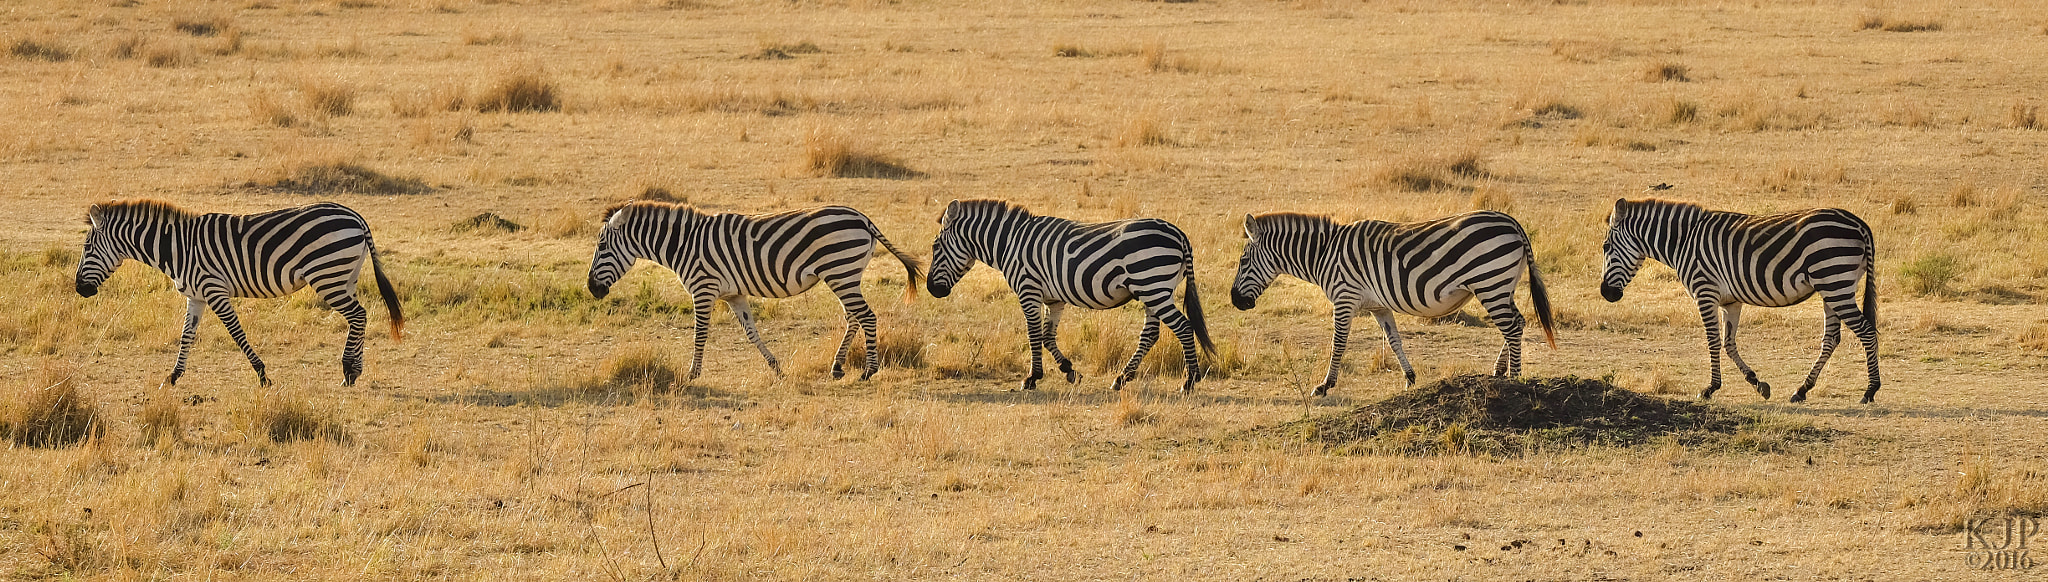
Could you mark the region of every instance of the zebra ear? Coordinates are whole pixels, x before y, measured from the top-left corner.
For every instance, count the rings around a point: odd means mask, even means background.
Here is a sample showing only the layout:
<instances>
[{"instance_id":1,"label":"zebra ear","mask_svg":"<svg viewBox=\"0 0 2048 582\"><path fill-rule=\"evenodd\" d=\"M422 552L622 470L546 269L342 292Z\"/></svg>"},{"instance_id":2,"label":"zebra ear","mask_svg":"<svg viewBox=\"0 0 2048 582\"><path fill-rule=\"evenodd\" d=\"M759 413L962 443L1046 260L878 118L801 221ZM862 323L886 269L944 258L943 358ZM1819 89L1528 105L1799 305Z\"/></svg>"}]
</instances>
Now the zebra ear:
<instances>
[{"instance_id":1,"label":"zebra ear","mask_svg":"<svg viewBox=\"0 0 2048 582\"><path fill-rule=\"evenodd\" d=\"M937 223L942 226L944 225L946 216L951 215L959 203L959 199L955 199L950 202L937 220Z\"/></svg>"},{"instance_id":2,"label":"zebra ear","mask_svg":"<svg viewBox=\"0 0 2048 582\"><path fill-rule=\"evenodd\" d=\"M1244 225L1244 234L1247 239L1251 238L1251 235L1255 220L1252 214L1245 214Z\"/></svg>"}]
</instances>

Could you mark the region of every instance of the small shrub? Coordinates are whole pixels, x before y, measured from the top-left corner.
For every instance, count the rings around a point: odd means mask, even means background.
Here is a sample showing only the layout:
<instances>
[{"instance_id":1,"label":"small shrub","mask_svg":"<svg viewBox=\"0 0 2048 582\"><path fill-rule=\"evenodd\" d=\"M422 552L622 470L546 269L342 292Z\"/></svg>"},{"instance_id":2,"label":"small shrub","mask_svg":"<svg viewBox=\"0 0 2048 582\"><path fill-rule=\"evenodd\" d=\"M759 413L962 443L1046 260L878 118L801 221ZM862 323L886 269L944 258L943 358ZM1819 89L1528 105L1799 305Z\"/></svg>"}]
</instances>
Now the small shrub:
<instances>
[{"instance_id":1,"label":"small shrub","mask_svg":"<svg viewBox=\"0 0 2048 582\"><path fill-rule=\"evenodd\" d=\"M536 72L520 72L505 76L475 100L476 109L483 112L556 112L562 109L561 98L557 84Z\"/></svg>"},{"instance_id":2,"label":"small shrub","mask_svg":"<svg viewBox=\"0 0 2048 582\"><path fill-rule=\"evenodd\" d=\"M73 51L58 44L54 41L43 39L18 39L10 46L10 53L17 58L50 62L61 62L73 58Z\"/></svg>"},{"instance_id":3,"label":"small shrub","mask_svg":"<svg viewBox=\"0 0 2048 582\"><path fill-rule=\"evenodd\" d=\"M1900 275L1912 293L1925 296L1939 296L1951 294L1950 284L1960 277L1964 272L1964 268L1960 260L1952 255L1944 253L1935 253L1922 256L1910 262L1900 270Z\"/></svg>"},{"instance_id":4,"label":"small shrub","mask_svg":"<svg viewBox=\"0 0 2048 582\"><path fill-rule=\"evenodd\" d=\"M0 417L0 429L15 445L46 448L64 447L101 436L105 432L97 408L78 386L69 369L47 365L41 373L18 393L4 417Z\"/></svg>"},{"instance_id":5,"label":"small shrub","mask_svg":"<svg viewBox=\"0 0 2048 582\"><path fill-rule=\"evenodd\" d=\"M1687 82L1691 81L1689 66L1678 63L1667 61L1656 61L1646 66L1642 74L1643 80L1651 82Z\"/></svg>"},{"instance_id":6,"label":"small shrub","mask_svg":"<svg viewBox=\"0 0 2048 582\"><path fill-rule=\"evenodd\" d=\"M267 186L282 191L301 194L319 194L350 193L391 195L420 194L430 192L434 189L418 177L403 177L387 175L354 163L342 162L302 165L288 176L274 181Z\"/></svg>"},{"instance_id":7,"label":"small shrub","mask_svg":"<svg viewBox=\"0 0 2048 582\"><path fill-rule=\"evenodd\" d=\"M271 393L259 399L253 412L253 428L273 442L283 443L304 440L322 439L332 441L347 441L348 436L340 423L312 406L300 400L283 394Z\"/></svg>"},{"instance_id":8,"label":"small shrub","mask_svg":"<svg viewBox=\"0 0 2048 582\"><path fill-rule=\"evenodd\" d=\"M841 133L822 129L813 129L806 135L803 165L811 174L824 177L855 178L906 179L920 177L924 174L912 169L893 157L867 148Z\"/></svg>"},{"instance_id":9,"label":"small shrub","mask_svg":"<svg viewBox=\"0 0 2048 582\"><path fill-rule=\"evenodd\" d=\"M357 91L353 86L337 81L304 81L300 87L308 109L332 116L344 116L352 114Z\"/></svg>"},{"instance_id":10,"label":"small shrub","mask_svg":"<svg viewBox=\"0 0 2048 582\"><path fill-rule=\"evenodd\" d=\"M525 229L526 227L496 214L491 212L485 212L457 222L450 226L451 231L459 233L477 231L493 231L507 233L514 233Z\"/></svg>"}]
</instances>

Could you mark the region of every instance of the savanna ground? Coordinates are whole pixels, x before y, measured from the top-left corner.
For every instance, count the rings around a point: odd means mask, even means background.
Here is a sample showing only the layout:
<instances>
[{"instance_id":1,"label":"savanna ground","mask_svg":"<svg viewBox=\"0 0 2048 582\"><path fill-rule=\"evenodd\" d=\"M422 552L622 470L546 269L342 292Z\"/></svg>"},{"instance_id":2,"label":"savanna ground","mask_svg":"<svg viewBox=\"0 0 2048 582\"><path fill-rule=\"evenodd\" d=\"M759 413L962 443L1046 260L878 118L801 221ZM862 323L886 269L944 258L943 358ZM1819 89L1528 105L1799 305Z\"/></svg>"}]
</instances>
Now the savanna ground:
<instances>
[{"instance_id":1,"label":"savanna ground","mask_svg":"<svg viewBox=\"0 0 2048 582\"><path fill-rule=\"evenodd\" d=\"M589 0L578 2L33 0L0 7L0 185L0 368L13 442L0 466L0 573L12 577L271 579L1022 578L2007 579L2021 574L1967 570L1958 529L1970 518L2048 512L2048 369L2048 208L2042 204L2048 8L2025 2L1718 2L750 2L742 0ZM1861 405L1861 348L1845 343L1810 403L1763 402L1734 374L1717 403L1843 433L1833 440L1700 449L1680 445L1409 456L1233 434L1377 400L1403 388L1377 333L1363 327L1334 397L1306 399L1328 350L1327 304L1307 284L1280 283L1255 312L1231 311L1225 298L1245 212L1300 209L1352 219L1421 219L1479 207L1507 210L1528 225L1562 322L1557 350L1531 345L1527 373L1603 377L1642 392L1688 399L1707 377L1696 315L1665 267L1650 267L1621 305L1594 293L1604 208L1657 182L1677 186L1664 194L1749 213L1837 205L1877 228L1886 384L1875 405ZM840 312L827 293L756 303L790 376L773 377L727 313L716 316L704 379L672 386L666 377L687 358L688 305L668 272L643 265L601 302L581 289L600 208L656 189L711 210L753 212L836 202L866 210L897 243L923 256L947 200L999 196L1073 219L1166 217L1193 236L1211 325L1222 348L1213 379L1181 396L1173 363L1157 359L1133 391L1106 389L1140 322L1134 309L1069 314L1063 338L1088 378L1022 393L1022 319L998 277L982 268L948 300L896 301L906 281L894 259L878 257L868 276L893 364L868 383L826 378ZM375 301L364 382L339 388L340 319L306 296L238 305L277 386L262 390L219 324L208 318L184 384L159 387L173 362L183 303L157 271L129 264L92 300L71 291L87 203L144 195L207 211L246 212L332 199L367 215L411 321L404 342L390 341ZM1744 354L1783 395L1796 387L1818 346L1818 306L1746 312ZM1424 381L1488 368L1499 340L1490 327L1400 320ZM98 437L61 447L23 436L62 390L97 415Z\"/></svg>"}]
</instances>

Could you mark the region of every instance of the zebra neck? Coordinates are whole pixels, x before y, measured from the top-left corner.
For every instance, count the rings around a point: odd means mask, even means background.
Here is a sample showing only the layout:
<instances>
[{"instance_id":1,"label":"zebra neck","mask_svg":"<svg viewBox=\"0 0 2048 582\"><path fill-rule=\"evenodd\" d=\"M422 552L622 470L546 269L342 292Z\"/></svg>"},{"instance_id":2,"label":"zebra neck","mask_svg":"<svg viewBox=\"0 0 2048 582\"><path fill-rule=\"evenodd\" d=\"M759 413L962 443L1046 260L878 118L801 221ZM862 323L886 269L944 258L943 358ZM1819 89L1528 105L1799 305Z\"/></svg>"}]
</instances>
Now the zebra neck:
<instances>
[{"instance_id":1,"label":"zebra neck","mask_svg":"<svg viewBox=\"0 0 2048 582\"><path fill-rule=\"evenodd\" d=\"M121 240L129 257L174 277L179 257L180 240L189 221L180 221L175 223L165 222L139 224L126 231L131 234Z\"/></svg>"}]
</instances>

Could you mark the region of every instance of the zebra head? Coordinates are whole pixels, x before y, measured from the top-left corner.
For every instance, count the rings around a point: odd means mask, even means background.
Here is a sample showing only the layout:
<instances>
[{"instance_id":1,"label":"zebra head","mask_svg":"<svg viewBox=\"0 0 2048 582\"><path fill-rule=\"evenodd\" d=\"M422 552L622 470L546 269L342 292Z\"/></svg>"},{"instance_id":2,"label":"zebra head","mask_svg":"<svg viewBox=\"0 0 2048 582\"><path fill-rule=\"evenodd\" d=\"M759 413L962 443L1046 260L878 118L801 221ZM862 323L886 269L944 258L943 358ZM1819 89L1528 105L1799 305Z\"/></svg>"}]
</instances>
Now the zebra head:
<instances>
[{"instance_id":1,"label":"zebra head","mask_svg":"<svg viewBox=\"0 0 2048 582\"><path fill-rule=\"evenodd\" d=\"M635 246L630 236L629 227L634 208L629 203L612 206L606 210L595 253L588 276L587 287L594 298L603 299L608 295L610 287L620 279L639 257L634 251Z\"/></svg>"},{"instance_id":2,"label":"zebra head","mask_svg":"<svg viewBox=\"0 0 2048 582\"><path fill-rule=\"evenodd\" d=\"M1247 241L1231 289L1232 305L1241 310L1249 310L1254 308L1258 299L1279 273L1277 261L1259 229L1257 221L1252 215L1246 214L1244 228Z\"/></svg>"},{"instance_id":3,"label":"zebra head","mask_svg":"<svg viewBox=\"0 0 2048 582\"><path fill-rule=\"evenodd\" d=\"M934 297L946 298L958 282L974 264L976 260L967 243L962 224L966 210L959 201L955 200L949 204L938 220L941 230L933 244L933 258L926 276L927 291Z\"/></svg>"},{"instance_id":4,"label":"zebra head","mask_svg":"<svg viewBox=\"0 0 2048 582\"><path fill-rule=\"evenodd\" d=\"M75 279L75 290L83 297L94 297L98 289L111 274L127 258L127 253L117 239L116 232L119 228L100 205L92 205L88 210L87 223L90 227Z\"/></svg>"},{"instance_id":5,"label":"zebra head","mask_svg":"<svg viewBox=\"0 0 2048 582\"><path fill-rule=\"evenodd\" d=\"M1647 256L1644 243L1635 233L1632 227L1636 217L1629 202L1619 198L1607 218L1608 233L1601 249L1605 257L1601 287L1602 298L1610 302L1618 302L1623 296L1624 289L1633 279Z\"/></svg>"}]
</instances>

